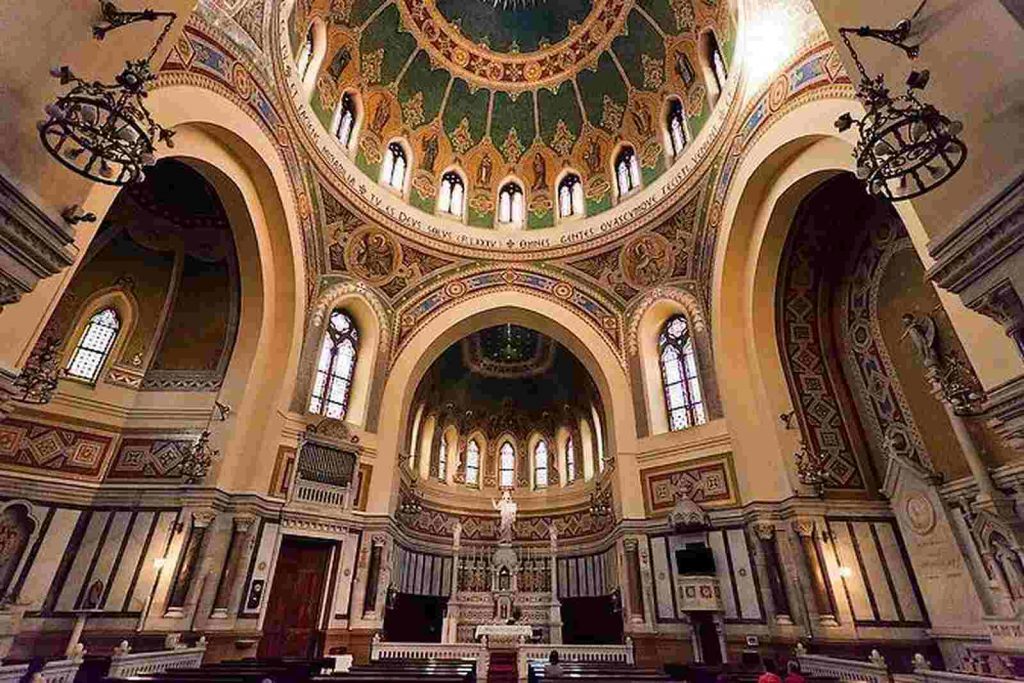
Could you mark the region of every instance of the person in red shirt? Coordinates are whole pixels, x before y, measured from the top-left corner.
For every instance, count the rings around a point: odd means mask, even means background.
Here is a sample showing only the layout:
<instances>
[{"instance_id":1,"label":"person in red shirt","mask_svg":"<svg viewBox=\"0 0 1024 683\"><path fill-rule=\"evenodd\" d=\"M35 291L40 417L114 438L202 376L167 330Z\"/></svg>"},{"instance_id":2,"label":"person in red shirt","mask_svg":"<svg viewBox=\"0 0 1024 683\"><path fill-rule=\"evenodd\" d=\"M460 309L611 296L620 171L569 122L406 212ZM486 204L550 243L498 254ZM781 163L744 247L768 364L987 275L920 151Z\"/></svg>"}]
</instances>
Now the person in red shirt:
<instances>
[{"instance_id":1,"label":"person in red shirt","mask_svg":"<svg viewBox=\"0 0 1024 683\"><path fill-rule=\"evenodd\" d=\"M784 680L784 683L806 683L806 679L801 674L799 661L795 660L790 660L787 664L787 674Z\"/></svg>"},{"instance_id":2,"label":"person in red shirt","mask_svg":"<svg viewBox=\"0 0 1024 683\"><path fill-rule=\"evenodd\" d=\"M782 679L776 672L776 665L773 659L767 659L763 661L764 671L758 679L758 683L783 683Z\"/></svg>"}]
</instances>

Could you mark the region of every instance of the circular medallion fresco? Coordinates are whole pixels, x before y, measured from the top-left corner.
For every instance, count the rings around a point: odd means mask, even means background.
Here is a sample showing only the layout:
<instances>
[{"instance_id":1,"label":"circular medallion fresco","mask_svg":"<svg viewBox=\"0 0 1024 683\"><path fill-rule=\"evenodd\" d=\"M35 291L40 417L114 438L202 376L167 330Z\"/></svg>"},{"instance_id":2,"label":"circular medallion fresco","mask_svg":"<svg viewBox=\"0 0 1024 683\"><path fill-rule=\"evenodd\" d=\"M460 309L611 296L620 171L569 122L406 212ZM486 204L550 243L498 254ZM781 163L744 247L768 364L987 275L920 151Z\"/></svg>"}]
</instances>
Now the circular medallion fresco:
<instances>
[{"instance_id":1,"label":"circular medallion fresco","mask_svg":"<svg viewBox=\"0 0 1024 683\"><path fill-rule=\"evenodd\" d=\"M365 226L354 233L347 243L344 257L347 268L372 285L379 285L387 282L393 277L401 262L401 246L388 232L373 226Z\"/></svg>"},{"instance_id":2,"label":"circular medallion fresco","mask_svg":"<svg viewBox=\"0 0 1024 683\"><path fill-rule=\"evenodd\" d=\"M931 502L924 496L918 493L914 493L909 496L905 502L905 509L908 520L912 530L919 535L926 535L931 532L936 523L936 515L935 510Z\"/></svg>"},{"instance_id":3,"label":"circular medallion fresco","mask_svg":"<svg viewBox=\"0 0 1024 683\"><path fill-rule=\"evenodd\" d=\"M632 238L620 251L620 262L623 274L628 283L638 289L645 289L661 283L670 276L674 268L674 256L671 245L665 237L656 233L645 233Z\"/></svg>"}]
</instances>

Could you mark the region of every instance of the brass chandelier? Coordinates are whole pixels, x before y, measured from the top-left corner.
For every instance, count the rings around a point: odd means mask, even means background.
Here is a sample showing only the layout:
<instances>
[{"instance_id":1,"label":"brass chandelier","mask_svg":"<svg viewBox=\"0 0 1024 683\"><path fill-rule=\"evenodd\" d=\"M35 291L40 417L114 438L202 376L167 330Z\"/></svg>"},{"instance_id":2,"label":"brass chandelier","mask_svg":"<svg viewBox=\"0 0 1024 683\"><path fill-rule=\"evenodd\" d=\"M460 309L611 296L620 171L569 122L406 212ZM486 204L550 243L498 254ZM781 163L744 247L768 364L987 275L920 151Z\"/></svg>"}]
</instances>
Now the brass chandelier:
<instances>
[{"instance_id":1,"label":"brass chandelier","mask_svg":"<svg viewBox=\"0 0 1024 683\"><path fill-rule=\"evenodd\" d=\"M856 125L860 135L854 151L856 162L856 176L865 183L870 194L893 201L901 201L922 195L947 181L962 167L967 155L967 147L958 137L963 127L959 121L952 121L932 105L922 102L917 95L929 82L928 70L911 72L906 83L907 89L904 95L892 96L881 74L873 78L869 76L850 40L851 35L879 40L901 48L911 60L918 56L919 46L905 44L911 30L911 20L905 18L892 29L856 28L840 28L839 32L855 63L861 78L856 92L866 109L864 117L857 121L849 112L844 114L834 123L841 133Z\"/></svg>"},{"instance_id":2,"label":"brass chandelier","mask_svg":"<svg viewBox=\"0 0 1024 683\"><path fill-rule=\"evenodd\" d=\"M103 21L93 27L93 36L101 41L109 31L137 22L164 19L168 20L145 59L127 61L124 69L115 77L114 84L83 80L68 66L57 67L50 72L63 85L72 85L71 89L44 108L47 118L38 124L40 138L45 149L64 166L93 181L118 186L144 180L144 168L155 164L154 142L158 140L172 147L173 131L164 128L154 121L144 103L148 86L155 78L149 64L177 17L174 12L160 12L147 9L140 12L122 12L112 2L101 0Z\"/></svg>"}]
</instances>

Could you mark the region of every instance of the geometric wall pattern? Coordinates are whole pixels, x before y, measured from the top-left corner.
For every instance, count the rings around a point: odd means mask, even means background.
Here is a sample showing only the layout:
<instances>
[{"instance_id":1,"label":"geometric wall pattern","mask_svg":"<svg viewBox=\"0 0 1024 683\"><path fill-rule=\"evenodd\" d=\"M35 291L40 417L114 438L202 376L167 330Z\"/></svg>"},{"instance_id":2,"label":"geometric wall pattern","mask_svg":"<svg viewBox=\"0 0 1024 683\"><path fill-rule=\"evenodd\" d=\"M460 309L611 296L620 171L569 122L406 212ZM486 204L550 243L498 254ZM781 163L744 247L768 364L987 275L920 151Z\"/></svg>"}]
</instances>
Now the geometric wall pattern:
<instances>
[{"instance_id":1,"label":"geometric wall pattern","mask_svg":"<svg viewBox=\"0 0 1024 683\"><path fill-rule=\"evenodd\" d=\"M140 439L125 439L121 444L107 477L111 479L144 478L179 478L181 474L180 468L184 449L194 441L155 439Z\"/></svg>"},{"instance_id":2,"label":"geometric wall pattern","mask_svg":"<svg viewBox=\"0 0 1024 683\"><path fill-rule=\"evenodd\" d=\"M648 516L666 514L672 510L676 501L676 492L679 486L685 487L688 496L705 508L723 507L738 504L739 500L736 488L731 456L727 453L691 461L660 466L641 470L640 475L643 491L645 510Z\"/></svg>"},{"instance_id":3,"label":"geometric wall pattern","mask_svg":"<svg viewBox=\"0 0 1024 683\"><path fill-rule=\"evenodd\" d=\"M114 437L9 418L0 423L0 463L16 469L32 469L98 478Z\"/></svg>"}]
</instances>

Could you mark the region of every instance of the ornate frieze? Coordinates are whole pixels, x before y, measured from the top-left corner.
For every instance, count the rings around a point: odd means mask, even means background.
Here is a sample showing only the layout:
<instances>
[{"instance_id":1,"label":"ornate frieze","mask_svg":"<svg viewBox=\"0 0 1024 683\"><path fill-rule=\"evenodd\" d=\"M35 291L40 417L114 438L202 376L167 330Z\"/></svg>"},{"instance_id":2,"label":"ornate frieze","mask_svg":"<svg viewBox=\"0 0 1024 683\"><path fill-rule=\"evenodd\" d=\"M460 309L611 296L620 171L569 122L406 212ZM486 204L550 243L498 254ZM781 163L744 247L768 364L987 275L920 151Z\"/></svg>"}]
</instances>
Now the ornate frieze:
<instances>
[{"instance_id":1,"label":"ornate frieze","mask_svg":"<svg viewBox=\"0 0 1024 683\"><path fill-rule=\"evenodd\" d=\"M670 514L683 496L698 506L697 522L703 514L702 508L714 508L730 506L740 503L736 486L731 454L722 454L684 462L643 469L639 471L647 516L658 516ZM696 513L691 506L691 512Z\"/></svg>"}]
</instances>

